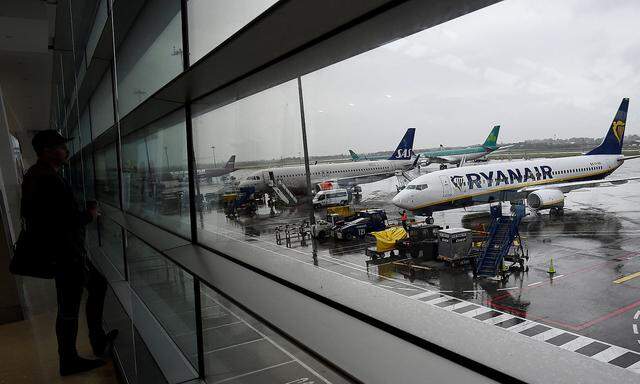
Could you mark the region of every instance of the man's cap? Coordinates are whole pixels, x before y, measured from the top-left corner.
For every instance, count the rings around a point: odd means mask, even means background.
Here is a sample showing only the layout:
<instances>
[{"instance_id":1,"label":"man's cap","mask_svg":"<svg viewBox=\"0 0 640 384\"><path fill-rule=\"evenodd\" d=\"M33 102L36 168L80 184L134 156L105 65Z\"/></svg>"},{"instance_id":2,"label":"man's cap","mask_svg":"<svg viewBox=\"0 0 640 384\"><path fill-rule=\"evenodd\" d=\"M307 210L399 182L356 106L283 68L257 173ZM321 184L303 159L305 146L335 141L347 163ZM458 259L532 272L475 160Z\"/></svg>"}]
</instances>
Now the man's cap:
<instances>
[{"instance_id":1,"label":"man's cap","mask_svg":"<svg viewBox=\"0 0 640 384\"><path fill-rule=\"evenodd\" d=\"M71 138L66 138L59 133L55 130L42 130L35 134L32 140L32 146L37 153L46 148L51 148L68 142L72 140Z\"/></svg>"}]
</instances>

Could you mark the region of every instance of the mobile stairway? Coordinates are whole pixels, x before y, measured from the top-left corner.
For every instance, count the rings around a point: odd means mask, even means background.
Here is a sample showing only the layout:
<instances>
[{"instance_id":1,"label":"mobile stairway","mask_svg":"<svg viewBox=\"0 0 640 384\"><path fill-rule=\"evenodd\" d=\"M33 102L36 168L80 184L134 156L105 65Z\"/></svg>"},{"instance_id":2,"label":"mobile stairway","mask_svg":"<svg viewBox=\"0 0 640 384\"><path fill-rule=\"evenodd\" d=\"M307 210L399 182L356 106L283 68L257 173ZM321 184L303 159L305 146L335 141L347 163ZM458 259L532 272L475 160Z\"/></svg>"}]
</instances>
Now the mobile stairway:
<instances>
[{"instance_id":1,"label":"mobile stairway","mask_svg":"<svg viewBox=\"0 0 640 384\"><path fill-rule=\"evenodd\" d=\"M519 263L521 268L524 269L524 260L529 258L525 254L523 247L523 243L518 230L519 225L525 214L525 209L524 205L514 205L513 214L509 216L502 215L502 206L499 204L491 207L492 222L486 239L476 262L475 273L476 277L492 277L500 275L505 279L505 273L504 262L506 257L515 263ZM510 250L515 246L515 253L510 255Z\"/></svg>"},{"instance_id":2,"label":"mobile stairway","mask_svg":"<svg viewBox=\"0 0 640 384\"><path fill-rule=\"evenodd\" d=\"M270 179L269 185L275 194L284 204L288 205L292 205L297 204L298 200L294 194L287 187L280 179L276 182Z\"/></svg>"}]
</instances>

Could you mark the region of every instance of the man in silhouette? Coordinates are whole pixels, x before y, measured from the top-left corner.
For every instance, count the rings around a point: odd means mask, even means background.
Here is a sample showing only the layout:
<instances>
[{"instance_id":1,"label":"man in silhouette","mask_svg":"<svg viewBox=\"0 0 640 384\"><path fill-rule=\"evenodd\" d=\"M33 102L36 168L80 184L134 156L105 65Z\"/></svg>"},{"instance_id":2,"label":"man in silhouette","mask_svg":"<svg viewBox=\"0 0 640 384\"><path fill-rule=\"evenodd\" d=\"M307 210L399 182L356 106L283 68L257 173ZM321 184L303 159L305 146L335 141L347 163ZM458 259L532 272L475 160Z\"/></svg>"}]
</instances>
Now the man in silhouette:
<instances>
[{"instance_id":1,"label":"man in silhouette","mask_svg":"<svg viewBox=\"0 0 640 384\"><path fill-rule=\"evenodd\" d=\"M60 174L61 167L68 163L69 153L66 144L69 140L54 130L45 130L37 133L31 142L38 157L37 163L28 170L24 177L22 188L21 212L26 226L40 249L44 252L50 252L55 262L54 270L58 309L56 323L56 331L60 364L60 375L65 376L94 369L104 364L102 360L92 360L79 357L76 348L76 342L80 305L83 289L87 287L88 295L86 313L90 341L95 355L101 356L116 336L117 329L106 334L102 327L102 315L107 282L86 257L84 242L86 225L96 218L98 214L95 202L88 202L86 211L80 209L70 186Z\"/></svg>"}]
</instances>

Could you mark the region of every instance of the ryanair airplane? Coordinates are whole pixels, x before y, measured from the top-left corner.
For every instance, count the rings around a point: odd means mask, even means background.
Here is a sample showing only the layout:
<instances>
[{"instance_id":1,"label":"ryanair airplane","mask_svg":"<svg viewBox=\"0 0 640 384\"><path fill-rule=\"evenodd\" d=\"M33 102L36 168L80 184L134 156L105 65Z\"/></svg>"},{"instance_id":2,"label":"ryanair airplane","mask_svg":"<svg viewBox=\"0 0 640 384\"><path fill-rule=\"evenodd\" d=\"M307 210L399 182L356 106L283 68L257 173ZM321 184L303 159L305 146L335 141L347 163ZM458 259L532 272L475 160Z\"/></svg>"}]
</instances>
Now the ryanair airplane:
<instances>
[{"instance_id":1,"label":"ryanair airplane","mask_svg":"<svg viewBox=\"0 0 640 384\"><path fill-rule=\"evenodd\" d=\"M360 184L369 183L393 176L399 171L406 171L415 167L418 159L412 159L415 128L409 128L393 153L387 160L318 164L309 165L312 187L315 191L339 188L350 188ZM240 189L252 189L256 192L268 191L270 187L283 185L293 192L304 194L307 189L305 166L290 166L286 167L270 168L254 172L240 182Z\"/></svg>"},{"instance_id":2,"label":"ryanair airplane","mask_svg":"<svg viewBox=\"0 0 640 384\"><path fill-rule=\"evenodd\" d=\"M521 202L525 200L532 210L550 209L554 214L562 214L564 205L565 194L575 189L623 183L640 178L636 177L616 179L604 179L627 160L640 157L640 155L626 157L622 155L622 150L629 98L624 98L605 137L600 145L584 155L558 158L544 158L513 162L495 163L438 171L417 177L392 199L396 206L412 211L417 214L431 216L432 212L500 201Z\"/></svg>"}]
</instances>

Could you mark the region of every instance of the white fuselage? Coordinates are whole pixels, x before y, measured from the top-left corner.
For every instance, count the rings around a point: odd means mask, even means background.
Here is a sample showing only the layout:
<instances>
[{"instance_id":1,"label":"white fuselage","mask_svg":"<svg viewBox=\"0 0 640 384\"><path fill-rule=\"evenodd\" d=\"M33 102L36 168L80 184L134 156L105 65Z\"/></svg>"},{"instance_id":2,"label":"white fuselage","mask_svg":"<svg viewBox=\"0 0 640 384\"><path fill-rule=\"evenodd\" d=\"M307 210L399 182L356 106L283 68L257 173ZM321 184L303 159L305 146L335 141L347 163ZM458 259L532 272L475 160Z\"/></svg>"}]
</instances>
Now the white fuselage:
<instances>
[{"instance_id":1,"label":"white fuselage","mask_svg":"<svg viewBox=\"0 0 640 384\"><path fill-rule=\"evenodd\" d=\"M600 179L611 173L622 164L621 155L585 155L572 157L554 158L546 158L509 162L498 162L452 169L437 171L418 177L408 184L406 188L393 198L393 203L402 208L427 214L437 211L497 201L511 201L522 198L517 191L522 188L539 185L546 185L583 180Z\"/></svg>"},{"instance_id":2,"label":"white fuselage","mask_svg":"<svg viewBox=\"0 0 640 384\"><path fill-rule=\"evenodd\" d=\"M476 160L485 157L489 152L476 152L478 153L461 154L449 155L445 156L443 160L440 160L438 157L427 159L431 161L429 162L436 163L460 164L463 159L467 162Z\"/></svg>"},{"instance_id":3,"label":"white fuselage","mask_svg":"<svg viewBox=\"0 0 640 384\"><path fill-rule=\"evenodd\" d=\"M319 183L334 182L341 187L356 185L379 180L394 175L396 171L410 170L414 161L410 160L387 160L334 163L309 165L312 188ZM239 188L254 187L257 192L265 191L271 185L282 183L292 190L302 191L307 189L305 166L293 166L289 167L271 168L254 172L240 182Z\"/></svg>"}]
</instances>

